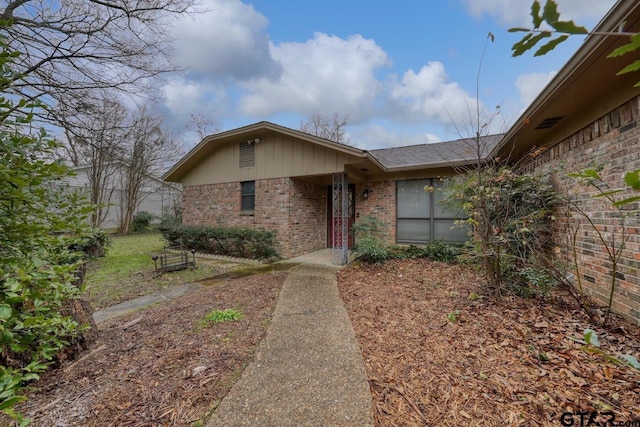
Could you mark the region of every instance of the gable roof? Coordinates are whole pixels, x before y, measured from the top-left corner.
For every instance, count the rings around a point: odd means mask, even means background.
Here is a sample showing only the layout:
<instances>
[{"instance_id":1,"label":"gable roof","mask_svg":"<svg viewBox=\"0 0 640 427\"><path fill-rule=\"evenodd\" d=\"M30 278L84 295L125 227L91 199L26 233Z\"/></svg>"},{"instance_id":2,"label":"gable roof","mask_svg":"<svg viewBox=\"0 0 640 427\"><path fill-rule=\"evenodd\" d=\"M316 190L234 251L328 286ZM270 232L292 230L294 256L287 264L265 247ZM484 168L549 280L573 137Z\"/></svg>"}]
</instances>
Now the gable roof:
<instances>
[{"instance_id":1,"label":"gable roof","mask_svg":"<svg viewBox=\"0 0 640 427\"><path fill-rule=\"evenodd\" d=\"M555 145L636 96L640 94L640 87L633 87L640 78L637 72L617 75L620 70L637 58L637 54L629 54L616 58L607 57L616 48L629 42L629 36L615 36L601 34L621 31L635 33L640 32L640 3L636 0L619 0L592 32L599 34L588 36L582 45L524 112L508 131L500 144L493 153L505 158L510 157L516 160L526 155L535 147Z\"/></svg>"},{"instance_id":2,"label":"gable roof","mask_svg":"<svg viewBox=\"0 0 640 427\"><path fill-rule=\"evenodd\" d=\"M253 124L207 136L164 174L162 179L177 182L193 167L214 151L217 146L224 143L242 140L252 140L258 137L265 131L270 131L286 135L327 148L359 157L366 157L366 151L344 144L332 141L296 130L265 121L261 121Z\"/></svg>"},{"instance_id":3,"label":"gable roof","mask_svg":"<svg viewBox=\"0 0 640 427\"><path fill-rule=\"evenodd\" d=\"M477 150L479 146L481 161L486 159L504 135L501 134L481 136L478 145L475 138L465 138L452 141L414 145L373 150L369 152L387 171L438 167L469 164L478 159Z\"/></svg>"},{"instance_id":4,"label":"gable roof","mask_svg":"<svg viewBox=\"0 0 640 427\"><path fill-rule=\"evenodd\" d=\"M163 179L170 181L179 181L197 164L213 152L219 144L241 140L251 140L258 137L265 131L270 131L289 136L321 146L329 149L338 151L368 160L385 172L424 169L465 164L471 164L476 158L476 141L472 138L461 139L453 141L373 150L368 151L332 141L296 130L264 121L212 135L206 137L185 156L164 174ZM482 160L494 149L502 135L481 136Z\"/></svg>"}]
</instances>

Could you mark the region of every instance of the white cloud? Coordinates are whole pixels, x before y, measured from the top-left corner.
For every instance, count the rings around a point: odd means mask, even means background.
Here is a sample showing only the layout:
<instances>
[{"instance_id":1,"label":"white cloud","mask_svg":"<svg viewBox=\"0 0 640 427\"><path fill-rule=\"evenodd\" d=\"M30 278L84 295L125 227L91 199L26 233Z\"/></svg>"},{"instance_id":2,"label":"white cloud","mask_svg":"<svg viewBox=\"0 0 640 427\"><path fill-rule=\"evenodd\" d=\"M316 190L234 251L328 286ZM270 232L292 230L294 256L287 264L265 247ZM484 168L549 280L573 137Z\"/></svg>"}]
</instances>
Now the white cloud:
<instances>
[{"instance_id":1,"label":"white cloud","mask_svg":"<svg viewBox=\"0 0 640 427\"><path fill-rule=\"evenodd\" d=\"M175 23L172 29L175 50L174 57L179 66L187 68L192 72L213 80L224 78L235 80L245 80L261 76L277 77L280 71L278 64L272 60L270 49L270 39L266 31L268 20L251 5L245 4L238 0L206 0L202 6L207 12L181 16Z\"/></svg>"},{"instance_id":2,"label":"white cloud","mask_svg":"<svg viewBox=\"0 0 640 427\"><path fill-rule=\"evenodd\" d=\"M462 0L468 10L469 14L477 18L487 15L497 19L503 24L509 26L525 26L530 25L531 21L530 11L533 0ZM590 27L602 18L615 2L615 0L599 0L595 1L575 0L556 0L562 20L573 20L578 24Z\"/></svg>"},{"instance_id":3,"label":"white cloud","mask_svg":"<svg viewBox=\"0 0 640 427\"><path fill-rule=\"evenodd\" d=\"M523 107L527 108L530 104L540 93L556 74L556 71L545 73L535 73L520 75L517 79L515 84L520 94L520 101Z\"/></svg>"},{"instance_id":4,"label":"white cloud","mask_svg":"<svg viewBox=\"0 0 640 427\"><path fill-rule=\"evenodd\" d=\"M166 110L167 125L178 133L185 133L185 126L189 121L192 114L200 114L213 122L213 126L221 128L223 124L219 122L219 118L229 109L230 99L223 88L210 83L202 83L185 79L184 77L176 77L171 79L163 86L160 89L163 94L163 109Z\"/></svg>"},{"instance_id":5,"label":"white cloud","mask_svg":"<svg viewBox=\"0 0 640 427\"><path fill-rule=\"evenodd\" d=\"M413 70L406 71L400 81L392 81L389 95L393 113L400 120L411 122L435 121L443 125L458 126L463 126L474 121L476 106L476 99L469 94L457 83L450 81L443 64L437 61L433 61L422 67L418 73ZM482 117L486 116L485 107L480 103L479 107Z\"/></svg>"},{"instance_id":6,"label":"white cloud","mask_svg":"<svg viewBox=\"0 0 640 427\"><path fill-rule=\"evenodd\" d=\"M354 146L364 149L371 149L386 148L411 145L440 142L442 140L437 136L429 133L419 134L414 134L403 132L394 132L383 126L376 124L368 124L352 129L350 135Z\"/></svg>"},{"instance_id":7,"label":"white cloud","mask_svg":"<svg viewBox=\"0 0 640 427\"><path fill-rule=\"evenodd\" d=\"M374 74L375 70L388 64L389 60L386 53L372 40L366 39L359 35L353 35L345 39L316 32L314 38L302 43L292 42L273 45L271 50L273 59L280 64L283 72L279 79L260 78L241 84L247 93L241 98L240 105L243 112L256 117L262 117L285 111L294 111L304 115L315 113L348 115L350 123L356 123L373 111L380 84Z\"/></svg>"}]
</instances>

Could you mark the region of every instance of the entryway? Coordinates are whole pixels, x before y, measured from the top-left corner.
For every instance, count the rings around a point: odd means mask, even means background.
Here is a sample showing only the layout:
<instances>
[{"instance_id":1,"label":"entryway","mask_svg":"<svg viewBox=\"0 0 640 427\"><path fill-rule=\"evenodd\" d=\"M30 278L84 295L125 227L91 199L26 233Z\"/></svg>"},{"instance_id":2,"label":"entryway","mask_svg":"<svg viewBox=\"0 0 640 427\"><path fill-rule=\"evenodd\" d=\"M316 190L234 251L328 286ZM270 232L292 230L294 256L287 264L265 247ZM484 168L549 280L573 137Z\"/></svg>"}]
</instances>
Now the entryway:
<instances>
[{"instance_id":1,"label":"entryway","mask_svg":"<svg viewBox=\"0 0 640 427\"><path fill-rule=\"evenodd\" d=\"M342 226L342 217L338 216L334 216L334 190L332 186L327 186L327 225L328 223L327 236L328 248L332 248L336 245L335 236L336 236L335 229ZM355 221L355 184L348 184L347 199L347 226L348 248L352 248L354 241L354 235L352 230L352 226Z\"/></svg>"}]
</instances>

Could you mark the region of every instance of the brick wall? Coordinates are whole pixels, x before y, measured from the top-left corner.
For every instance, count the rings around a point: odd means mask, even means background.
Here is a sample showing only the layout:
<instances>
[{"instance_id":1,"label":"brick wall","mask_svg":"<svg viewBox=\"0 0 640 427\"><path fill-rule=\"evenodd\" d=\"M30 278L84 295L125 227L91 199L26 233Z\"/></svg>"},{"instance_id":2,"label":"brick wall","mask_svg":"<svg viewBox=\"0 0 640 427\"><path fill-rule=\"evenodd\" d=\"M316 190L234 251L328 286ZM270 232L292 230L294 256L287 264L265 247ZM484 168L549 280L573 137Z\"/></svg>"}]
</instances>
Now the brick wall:
<instances>
[{"instance_id":1,"label":"brick wall","mask_svg":"<svg viewBox=\"0 0 640 427\"><path fill-rule=\"evenodd\" d=\"M578 183L566 174L600 165L602 179L613 188L624 186L623 177L625 172L640 169L640 96L621 106L538 156L527 165L527 170L552 177L557 190L568 196L584 210L598 230L608 240L615 238L620 241L620 219L616 210L611 208L603 199L591 197L597 193ZM559 258L565 261L573 260L569 250L571 230L577 230L577 253L581 279L587 293L602 304L607 304L610 288L610 264L605 253L605 248L598 238L598 233L586 218L573 214L566 214L566 209L560 209L556 226L556 245L560 249ZM636 216L627 220L629 237L620 261L619 274L612 306L614 311L640 325L640 220ZM633 204L628 209L638 209L638 204Z\"/></svg>"},{"instance_id":2,"label":"brick wall","mask_svg":"<svg viewBox=\"0 0 640 427\"><path fill-rule=\"evenodd\" d=\"M326 187L290 178L279 178L255 181L255 210L251 215L241 212L241 187L239 182L185 187L183 195L183 223L189 225L229 226L265 229L277 232L278 253L286 258L326 247Z\"/></svg>"},{"instance_id":3,"label":"brick wall","mask_svg":"<svg viewBox=\"0 0 640 427\"><path fill-rule=\"evenodd\" d=\"M373 182L366 184L360 183L356 184L356 223L359 217L366 216L372 216L382 221L387 226L387 240L388 244L395 244L396 238L396 186L395 181L383 181L379 182ZM369 198L363 199L362 195L366 187L370 190Z\"/></svg>"},{"instance_id":4,"label":"brick wall","mask_svg":"<svg viewBox=\"0 0 640 427\"><path fill-rule=\"evenodd\" d=\"M239 182L184 187L183 195L183 223L187 225L200 225L242 227L271 230L277 232L276 238L278 242L277 250L281 255L286 256L290 255L288 222L289 206L289 179L285 178L256 181L255 190L255 209L252 215L241 212L241 186Z\"/></svg>"},{"instance_id":5,"label":"brick wall","mask_svg":"<svg viewBox=\"0 0 640 427\"><path fill-rule=\"evenodd\" d=\"M289 217L290 239L289 245L292 253L297 255L325 248L327 247L327 187L295 179L291 179L291 184L289 190L290 205L289 208Z\"/></svg>"}]
</instances>

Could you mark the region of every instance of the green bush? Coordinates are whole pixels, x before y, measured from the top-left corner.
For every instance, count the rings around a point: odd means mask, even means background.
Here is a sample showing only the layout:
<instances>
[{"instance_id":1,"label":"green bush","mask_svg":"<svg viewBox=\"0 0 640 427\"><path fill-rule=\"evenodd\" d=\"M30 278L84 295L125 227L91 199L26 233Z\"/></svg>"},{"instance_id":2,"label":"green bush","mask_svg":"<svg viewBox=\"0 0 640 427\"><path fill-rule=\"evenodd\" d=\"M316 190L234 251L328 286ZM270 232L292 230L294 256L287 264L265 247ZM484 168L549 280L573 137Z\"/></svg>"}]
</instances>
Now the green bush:
<instances>
[{"instance_id":1,"label":"green bush","mask_svg":"<svg viewBox=\"0 0 640 427\"><path fill-rule=\"evenodd\" d=\"M425 258L448 263L455 263L459 261L459 256L463 253L461 244L447 244L440 241L435 241L423 246L410 245L408 246L395 246L388 249L388 259L406 259Z\"/></svg>"},{"instance_id":2,"label":"green bush","mask_svg":"<svg viewBox=\"0 0 640 427\"><path fill-rule=\"evenodd\" d=\"M107 248L111 245L111 238L107 232L98 228L94 228L85 235L76 237L70 248L72 250L82 252L85 259L89 259L104 256Z\"/></svg>"},{"instance_id":3,"label":"green bush","mask_svg":"<svg viewBox=\"0 0 640 427\"><path fill-rule=\"evenodd\" d=\"M151 224L158 217L151 213L144 211L140 211L133 216L132 221L132 231L137 233L149 231Z\"/></svg>"},{"instance_id":4,"label":"green bush","mask_svg":"<svg viewBox=\"0 0 640 427\"><path fill-rule=\"evenodd\" d=\"M70 173L68 168L59 161L54 160L59 145L42 130L36 134L31 122L35 111L44 107L38 102L16 99L10 96L0 95L0 225L0 412L6 413L22 426L27 422L12 409L16 402L26 399L20 393L22 386L33 380L51 364L62 349L87 329L71 318L69 307L74 299L80 298L80 289L76 286L77 276L85 257L80 247L92 239L86 220L92 209L86 198L62 188L61 179ZM12 63L18 54L9 50L0 35L0 85L4 90L21 79L11 72Z\"/></svg>"},{"instance_id":5,"label":"green bush","mask_svg":"<svg viewBox=\"0 0 640 427\"><path fill-rule=\"evenodd\" d=\"M532 281L527 278L533 278L531 271L543 269L542 260L548 256L547 251L551 241L551 230L554 218L553 209L558 200L552 187L540 177L517 173L506 167L492 168L488 167L480 171L474 171L455 177L446 189L443 204L451 211L459 214L467 219L460 222L473 226L473 249L465 255L476 257L481 263L489 282L492 291L499 294L504 290L515 287L529 286L529 290L518 293L534 294L545 287L538 281Z\"/></svg>"},{"instance_id":6,"label":"green bush","mask_svg":"<svg viewBox=\"0 0 640 427\"><path fill-rule=\"evenodd\" d=\"M385 242L386 228L384 224L376 218L371 216L364 216L352 226L356 239L356 243L352 249L357 253L359 259L367 263L378 263L388 259L389 255Z\"/></svg>"},{"instance_id":7,"label":"green bush","mask_svg":"<svg viewBox=\"0 0 640 427\"><path fill-rule=\"evenodd\" d=\"M172 223L162 223L159 227L161 233L170 246L187 248L207 253L255 259L268 259L277 257L278 255L275 249L276 243L276 233L272 231L230 227L191 226Z\"/></svg>"}]
</instances>

